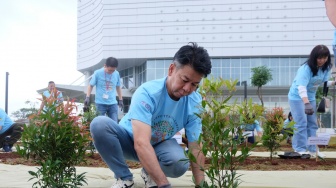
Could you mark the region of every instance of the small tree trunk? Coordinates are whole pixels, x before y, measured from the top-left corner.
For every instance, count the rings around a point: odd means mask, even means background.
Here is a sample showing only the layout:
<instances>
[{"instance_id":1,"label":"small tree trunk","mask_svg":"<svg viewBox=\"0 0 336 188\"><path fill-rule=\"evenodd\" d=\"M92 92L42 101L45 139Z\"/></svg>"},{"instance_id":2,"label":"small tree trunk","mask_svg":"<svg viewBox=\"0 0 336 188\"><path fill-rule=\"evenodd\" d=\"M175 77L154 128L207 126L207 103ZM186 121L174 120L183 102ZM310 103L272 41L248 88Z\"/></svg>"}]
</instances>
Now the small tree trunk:
<instances>
[{"instance_id":1,"label":"small tree trunk","mask_svg":"<svg viewBox=\"0 0 336 188\"><path fill-rule=\"evenodd\" d=\"M261 102L262 106L263 107L264 107L264 103L262 98L262 94L261 87L258 87L257 92L257 94Z\"/></svg>"}]
</instances>

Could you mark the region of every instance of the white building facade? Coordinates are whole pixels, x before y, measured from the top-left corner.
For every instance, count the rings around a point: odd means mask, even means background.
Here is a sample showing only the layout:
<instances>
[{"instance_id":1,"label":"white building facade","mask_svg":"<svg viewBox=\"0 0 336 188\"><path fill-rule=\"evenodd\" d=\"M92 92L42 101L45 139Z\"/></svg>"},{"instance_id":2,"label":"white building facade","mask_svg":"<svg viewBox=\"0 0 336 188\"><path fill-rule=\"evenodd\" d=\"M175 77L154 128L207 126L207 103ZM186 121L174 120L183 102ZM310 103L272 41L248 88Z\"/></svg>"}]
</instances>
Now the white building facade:
<instances>
[{"instance_id":1,"label":"white building facade","mask_svg":"<svg viewBox=\"0 0 336 188\"><path fill-rule=\"evenodd\" d=\"M144 82L166 76L168 67L176 51L182 46L191 42L195 42L207 49L212 59L212 76L248 82L248 98L252 98L255 103L260 102L256 95L256 88L251 87L251 68L264 65L272 70L273 80L264 87L264 101L266 107L280 106L289 111L287 95L289 87L299 66L306 60L313 47L319 44L327 45L332 53L331 43L334 29L326 15L324 0L270 0L264 1L254 0L107 0L78 0L78 32L77 69L85 75L88 81L94 70L102 67L106 58L113 56L119 60L118 70L122 78L124 88L123 93L127 110L133 90ZM243 100L242 87L238 85L237 99Z\"/></svg>"}]
</instances>

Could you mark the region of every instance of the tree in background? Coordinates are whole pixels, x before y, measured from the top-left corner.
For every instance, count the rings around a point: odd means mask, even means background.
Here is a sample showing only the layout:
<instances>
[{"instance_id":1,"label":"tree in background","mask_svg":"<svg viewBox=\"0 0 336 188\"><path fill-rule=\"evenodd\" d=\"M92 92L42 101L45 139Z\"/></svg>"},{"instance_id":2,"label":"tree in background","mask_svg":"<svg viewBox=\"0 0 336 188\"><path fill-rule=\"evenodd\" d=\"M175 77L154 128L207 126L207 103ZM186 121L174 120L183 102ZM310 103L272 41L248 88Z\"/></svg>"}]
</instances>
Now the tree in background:
<instances>
[{"instance_id":1,"label":"tree in background","mask_svg":"<svg viewBox=\"0 0 336 188\"><path fill-rule=\"evenodd\" d=\"M262 89L261 89L263 85L265 85L269 82L273 80L271 72L271 69L270 69L265 66L262 66L258 67L252 68L253 75L251 79L251 82L252 86L258 87L257 92L257 94L261 102L262 106L264 106L264 103L262 97Z\"/></svg>"},{"instance_id":2,"label":"tree in background","mask_svg":"<svg viewBox=\"0 0 336 188\"><path fill-rule=\"evenodd\" d=\"M22 108L18 110L11 113L11 117L13 117L17 123L17 121L23 122L24 121L28 121L29 116L37 113L39 109L35 108L36 102L32 102L28 100L25 103L25 104L31 106L28 108Z\"/></svg>"}]
</instances>

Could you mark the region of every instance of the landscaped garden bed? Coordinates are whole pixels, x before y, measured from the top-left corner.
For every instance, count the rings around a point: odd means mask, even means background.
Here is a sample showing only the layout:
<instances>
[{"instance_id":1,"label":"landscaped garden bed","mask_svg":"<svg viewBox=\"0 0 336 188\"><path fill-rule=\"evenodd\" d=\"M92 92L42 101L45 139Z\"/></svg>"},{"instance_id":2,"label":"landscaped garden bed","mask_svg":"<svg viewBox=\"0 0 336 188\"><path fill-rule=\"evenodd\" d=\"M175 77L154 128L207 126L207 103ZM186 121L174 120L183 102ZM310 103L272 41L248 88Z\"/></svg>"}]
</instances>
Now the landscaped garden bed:
<instances>
[{"instance_id":1,"label":"landscaped garden bed","mask_svg":"<svg viewBox=\"0 0 336 188\"><path fill-rule=\"evenodd\" d=\"M336 170L336 158L327 158L323 160L319 159L317 162L316 159L282 159L275 157L271 163L269 157L258 157L250 156L240 165L239 170L255 170L259 171L292 170ZM0 163L14 165L22 164L23 165L33 166L38 165L32 160L28 160L19 156L15 151L11 153L0 153ZM79 166L96 167L103 167L107 168L107 166L101 158L97 152L94 155L86 157L87 162L79 165ZM336 145L331 145L333 146L320 147L321 151L326 153L332 151L336 151ZM137 162L127 161L129 167L133 169L141 168L141 164ZM256 152L267 152L265 148L261 146L256 146L253 151ZM280 151L291 151L291 146L285 144L281 146ZM209 163L210 159L206 159L206 163Z\"/></svg>"}]
</instances>

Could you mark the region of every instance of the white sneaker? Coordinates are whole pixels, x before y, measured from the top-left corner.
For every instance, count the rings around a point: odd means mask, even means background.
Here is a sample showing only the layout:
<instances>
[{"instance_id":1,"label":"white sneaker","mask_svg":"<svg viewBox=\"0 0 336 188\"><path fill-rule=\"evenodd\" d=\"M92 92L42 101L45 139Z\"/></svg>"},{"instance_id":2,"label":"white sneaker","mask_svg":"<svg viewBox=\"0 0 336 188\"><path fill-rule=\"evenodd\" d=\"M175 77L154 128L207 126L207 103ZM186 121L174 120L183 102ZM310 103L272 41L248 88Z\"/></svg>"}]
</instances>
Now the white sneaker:
<instances>
[{"instance_id":1,"label":"white sneaker","mask_svg":"<svg viewBox=\"0 0 336 188\"><path fill-rule=\"evenodd\" d=\"M317 152L318 157L323 158L327 157L326 156L326 155L320 152ZM316 152L309 152L312 158L315 158L316 156Z\"/></svg>"},{"instance_id":2,"label":"white sneaker","mask_svg":"<svg viewBox=\"0 0 336 188\"><path fill-rule=\"evenodd\" d=\"M113 184L111 188L133 188L134 186L134 181L132 180L125 180L117 179L117 181Z\"/></svg>"},{"instance_id":3,"label":"white sneaker","mask_svg":"<svg viewBox=\"0 0 336 188\"><path fill-rule=\"evenodd\" d=\"M142 168L141 172L140 174L145 183L145 188L158 188L157 184L152 180L150 176L146 173L144 169Z\"/></svg>"}]
</instances>

